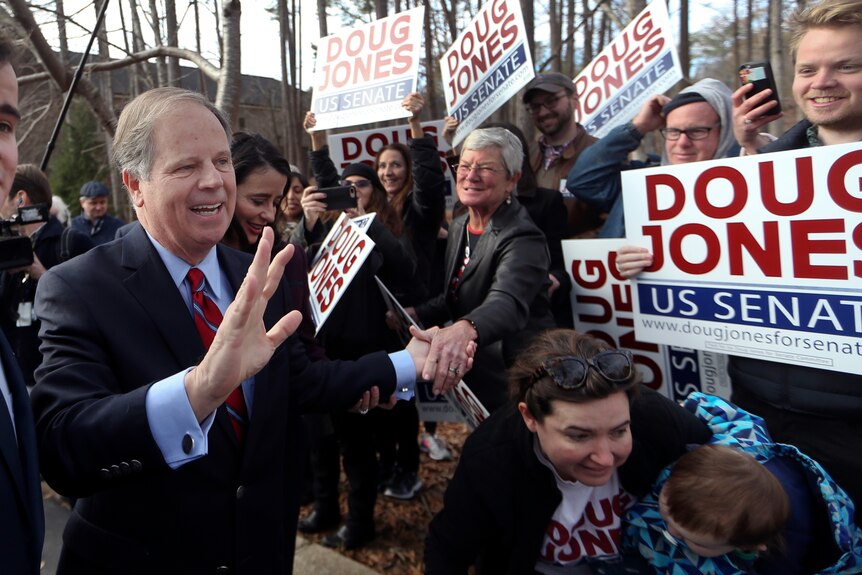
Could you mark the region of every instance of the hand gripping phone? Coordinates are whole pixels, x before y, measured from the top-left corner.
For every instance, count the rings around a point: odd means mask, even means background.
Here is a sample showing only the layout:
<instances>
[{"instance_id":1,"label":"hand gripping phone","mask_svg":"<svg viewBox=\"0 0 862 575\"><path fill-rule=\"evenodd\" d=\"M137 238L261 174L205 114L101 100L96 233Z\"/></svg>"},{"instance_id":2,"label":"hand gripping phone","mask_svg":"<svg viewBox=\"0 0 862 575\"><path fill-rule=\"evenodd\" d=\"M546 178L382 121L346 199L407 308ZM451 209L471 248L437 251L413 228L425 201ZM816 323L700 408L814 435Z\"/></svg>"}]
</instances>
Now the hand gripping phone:
<instances>
[{"instance_id":1,"label":"hand gripping phone","mask_svg":"<svg viewBox=\"0 0 862 575\"><path fill-rule=\"evenodd\" d=\"M781 106L775 81L769 61L762 61L742 64L739 69L739 76L742 84L751 83L755 87L746 95L746 99L768 88L772 90L772 94L763 104L774 99L778 104L769 110L768 115L773 115L781 112Z\"/></svg>"},{"instance_id":2,"label":"hand gripping phone","mask_svg":"<svg viewBox=\"0 0 862 575\"><path fill-rule=\"evenodd\" d=\"M335 186L337 187L322 188L317 191L326 194L325 202L328 211L341 211L350 208L357 208L356 190L354 186Z\"/></svg>"}]
</instances>

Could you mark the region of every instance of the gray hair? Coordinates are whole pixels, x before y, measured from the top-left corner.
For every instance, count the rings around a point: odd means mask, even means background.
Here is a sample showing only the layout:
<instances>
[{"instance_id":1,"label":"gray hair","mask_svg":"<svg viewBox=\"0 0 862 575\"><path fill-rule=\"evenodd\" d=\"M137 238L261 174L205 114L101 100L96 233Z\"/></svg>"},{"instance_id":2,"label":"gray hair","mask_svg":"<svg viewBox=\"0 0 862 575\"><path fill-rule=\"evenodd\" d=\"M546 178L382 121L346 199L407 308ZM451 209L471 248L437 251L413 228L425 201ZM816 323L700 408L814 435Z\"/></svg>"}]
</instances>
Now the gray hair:
<instances>
[{"instance_id":1,"label":"gray hair","mask_svg":"<svg viewBox=\"0 0 862 575\"><path fill-rule=\"evenodd\" d=\"M523 147L519 139L505 128L493 127L473 130L466 138L462 147L462 153L467 150L480 150L492 147L498 148L509 177L520 171L524 157Z\"/></svg>"},{"instance_id":2,"label":"gray hair","mask_svg":"<svg viewBox=\"0 0 862 575\"><path fill-rule=\"evenodd\" d=\"M228 142L232 139L231 128L226 116L200 93L174 87L164 87L150 90L142 94L127 104L120 115L113 142L113 162L120 171L126 171L135 178L146 181L149 177L155 152L153 138L154 125L159 119L183 103L196 103L211 111L223 128Z\"/></svg>"}]
</instances>

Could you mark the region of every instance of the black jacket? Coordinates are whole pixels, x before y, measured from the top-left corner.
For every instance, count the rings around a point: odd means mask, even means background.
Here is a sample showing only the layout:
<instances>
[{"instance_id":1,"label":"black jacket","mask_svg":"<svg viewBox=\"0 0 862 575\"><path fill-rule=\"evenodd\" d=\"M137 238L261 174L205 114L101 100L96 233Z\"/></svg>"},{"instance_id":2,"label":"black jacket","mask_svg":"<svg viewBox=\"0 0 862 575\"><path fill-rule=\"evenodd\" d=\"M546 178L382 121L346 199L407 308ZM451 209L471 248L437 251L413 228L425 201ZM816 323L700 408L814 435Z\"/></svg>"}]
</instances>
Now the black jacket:
<instances>
[{"instance_id":1,"label":"black jacket","mask_svg":"<svg viewBox=\"0 0 862 575\"><path fill-rule=\"evenodd\" d=\"M728 368L734 388L742 388L774 406L792 411L830 417L862 418L862 375L744 357L730 356ZM807 120L802 120L775 141L760 149L761 153L810 148L807 132L812 124Z\"/></svg>"},{"instance_id":2,"label":"black jacket","mask_svg":"<svg viewBox=\"0 0 862 575\"><path fill-rule=\"evenodd\" d=\"M35 384L34 372L41 362L38 333L40 322L36 317L29 325L18 326L19 304L34 301L38 281L23 272L10 273L4 271L0 276L0 325L7 337L20 366L27 385L31 387ZM51 217L37 232L30 237L34 253L46 270L73 257L86 252L95 245L90 237L73 228L66 229L55 217Z\"/></svg>"},{"instance_id":3,"label":"black jacket","mask_svg":"<svg viewBox=\"0 0 862 575\"><path fill-rule=\"evenodd\" d=\"M466 575L468 566L476 564L478 574L511 575L531 574L539 557L542 540L552 515L562 499L551 470L538 461L533 449L534 435L528 430L515 406L511 405L493 414L466 440L458 466L445 494L444 507L431 522L425 548L425 574ZM711 435L707 427L688 412L665 397L644 387L631 404L632 453L619 470L621 484L629 492L639 497L646 493L662 468L686 452L686 445L705 443Z\"/></svg>"},{"instance_id":4,"label":"black jacket","mask_svg":"<svg viewBox=\"0 0 862 575\"><path fill-rule=\"evenodd\" d=\"M465 319L473 321L479 334L479 346L472 369L464 379L489 411L505 403L507 396L504 370L524 344L537 332L554 326L547 293L550 282L548 278L549 258L546 239L517 200L513 197L510 204L505 202L497 209L475 247L454 294L449 293L448 284L463 260L468 213L457 217L450 225L445 257L444 292L415 309L424 327L441 326L447 322Z\"/></svg>"}]
</instances>

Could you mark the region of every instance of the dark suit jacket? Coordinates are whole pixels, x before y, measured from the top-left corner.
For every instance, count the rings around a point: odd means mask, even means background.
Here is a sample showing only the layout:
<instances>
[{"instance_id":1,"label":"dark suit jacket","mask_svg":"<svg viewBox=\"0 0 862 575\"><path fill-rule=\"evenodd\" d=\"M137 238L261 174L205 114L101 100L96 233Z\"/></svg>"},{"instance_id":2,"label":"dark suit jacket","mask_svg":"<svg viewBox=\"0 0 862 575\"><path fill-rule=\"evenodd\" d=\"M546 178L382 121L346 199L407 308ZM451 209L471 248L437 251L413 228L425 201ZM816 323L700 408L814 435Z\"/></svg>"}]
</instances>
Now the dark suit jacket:
<instances>
[{"instance_id":1,"label":"dark suit jacket","mask_svg":"<svg viewBox=\"0 0 862 575\"><path fill-rule=\"evenodd\" d=\"M455 218L450 225L446 249L444 275L446 286L443 293L425 304L416 307L417 314L425 326L443 325L447 320L473 320L479 333L479 347L472 371L465 376L465 380L489 410L499 407L507 398L504 362L508 364L528 339L538 331L553 327L547 292L550 282L548 278L549 258L546 239L517 200L512 198L511 204L503 203L497 210L475 247L455 293L450 295L448 284L463 260L468 213Z\"/></svg>"},{"instance_id":2,"label":"dark suit jacket","mask_svg":"<svg viewBox=\"0 0 862 575\"><path fill-rule=\"evenodd\" d=\"M0 359L11 394L15 416L15 432L12 427L10 415L4 400L0 395L0 470L0 573L38 575L44 536L44 519L33 417L28 394L22 375L5 337L0 332Z\"/></svg>"},{"instance_id":3,"label":"dark suit jacket","mask_svg":"<svg viewBox=\"0 0 862 575\"><path fill-rule=\"evenodd\" d=\"M296 335L278 349L267 366L256 375L251 417L244 450L239 448L223 405L208 436L208 455L171 471L151 435L145 410L145 395L151 383L196 364L205 353L191 316L164 265L140 226L118 241L97 248L48 272L39 283L35 308L42 319L43 355L33 399L44 477L58 492L80 498L64 534L64 548L58 573L215 573L218 566L229 566L231 573L291 573L293 534L297 518L297 494L287 491L296 454L290 434L295 432L295 413L316 409L345 409L355 402L362 391L377 383L385 397L394 391L395 370L382 352L354 362L310 362ZM233 288L237 290L251 260L248 255L219 245L218 259ZM284 282L270 300L264 319L268 328L293 306Z\"/></svg>"}]
</instances>

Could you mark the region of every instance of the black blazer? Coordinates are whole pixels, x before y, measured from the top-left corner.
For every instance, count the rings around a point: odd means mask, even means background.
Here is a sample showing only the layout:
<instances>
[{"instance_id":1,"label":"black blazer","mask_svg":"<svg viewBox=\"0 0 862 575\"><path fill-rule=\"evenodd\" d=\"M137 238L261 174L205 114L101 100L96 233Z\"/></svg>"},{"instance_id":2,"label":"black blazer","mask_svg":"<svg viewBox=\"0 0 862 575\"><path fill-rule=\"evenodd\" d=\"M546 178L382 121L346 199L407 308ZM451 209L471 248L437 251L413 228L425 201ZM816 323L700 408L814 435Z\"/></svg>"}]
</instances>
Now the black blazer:
<instances>
[{"instance_id":1,"label":"black blazer","mask_svg":"<svg viewBox=\"0 0 862 575\"><path fill-rule=\"evenodd\" d=\"M214 573L219 565L231 568L231 573L290 573L299 495L289 489L292 466L296 466L295 414L310 410L345 409L355 402L362 391L377 383L385 397L394 391L395 370L384 353L367 356L356 362L311 362L295 334L276 351L268 365L255 376L254 399L245 447L240 450L223 405L219 408L208 438L208 455L172 471L167 465L150 432L144 398L151 383L196 364L204 352L192 318L163 263L140 226L122 238L50 270L40 281L35 306L41 319L44 361L38 370L33 399L44 477L58 492L80 498L66 528L59 573ZM219 244L218 259L234 290L238 289L252 257ZM283 281L268 305L264 319L268 328L293 306Z\"/></svg>"},{"instance_id":2,"label":"black blazer","mask_svg":"<svg viewBox=\"0 0 862 575\"><path fill-rule=\"evenodd\" d=\"M449 282L463 261L468 213L463 214L452 221L446 245L444 275L445 286L442 294L415 309L425 327L463 319L473 320L479 334L479 347L472 370L464 378L489 411L503 404L507 398L504 369L530 337L537 332L555 326L549 310L548 287L549 256L546 239L517 200L513 197L510 204L505 202L498 208L478 242L463 273L454 297L449 294Z\"/></svg>"},{"instance_id":3,"label":"black blazer","mask_svg":"<svg viewBox=\"0 0 862 575\"><path fill-rule=\"evenodd\" d=\"M15 431L4 399L0 396L0 450L0 569L3 573L35 575L39 574L44 531L44 518L33 417L28 394L23 377L5 337L0 332L0 359L11 394L15 419Z\"/></svg>"}]
</instances>

